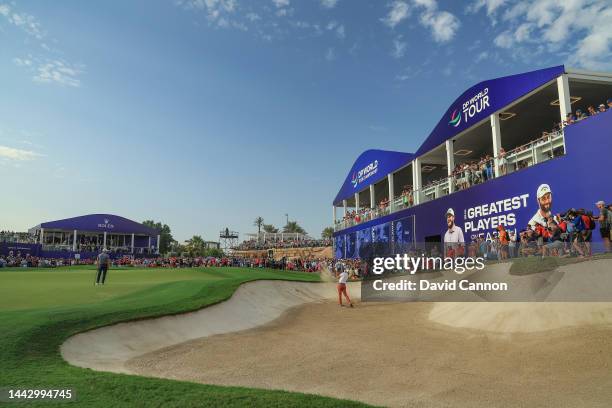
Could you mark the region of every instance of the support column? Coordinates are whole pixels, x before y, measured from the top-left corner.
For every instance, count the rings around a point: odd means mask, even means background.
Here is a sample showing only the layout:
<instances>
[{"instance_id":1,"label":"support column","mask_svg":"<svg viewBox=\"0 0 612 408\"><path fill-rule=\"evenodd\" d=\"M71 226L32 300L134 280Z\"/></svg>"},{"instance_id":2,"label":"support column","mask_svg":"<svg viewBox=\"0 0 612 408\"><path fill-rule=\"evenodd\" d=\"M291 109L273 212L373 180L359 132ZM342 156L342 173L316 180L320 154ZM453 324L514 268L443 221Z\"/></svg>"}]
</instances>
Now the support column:
<instances>
[{"instance_id":1,"label":"support column","mask_svg":"<svg viewBox=\"0 0 612 408\"><path fill-rule=\"evenodd\" d=\"M131 253L134 253L135 234L133 232L131 235Z\"/></svg>"},{"instance_id":2,"label":"support column","mask_svg":"<svg viewBox=\"0 0 612 408\"><path fill-rule=\"evenodd\" d=\"M104 230L103 239L103 249L106 249L107 236L107 232L105 231Z\"/></svg>"},{"instance_id":3,"label":"support column","mask_svg":"<svg viewBox=\"0 0 612 408\"><path fill-rule=\"evenodd\" d=\"M414 192L413 196L414 204L416 205L420 203L421 191L422 186L421 185L422 178L421 177L421 163L420 158L415 158L412 163L413 175L413 190Z\"/></svg>"},{"instance_id":4,"label":"support column","mask_svg":"<svg viewBox=\"0 0 612 408\"><path fill-rule=\"evenodd\" d=\"M41 228L40 231L40 244L43 245L44 243L44 228Z\"/></svg>"},{"instance_id":5,"label":"support column","mask_svg":"<svg viewBox=\"0 0 612 408\"><path fill-rule=\"evenodd\" d=\"M151 244L151 236L149 236L148 239L148 251L150 254Z\"/></svg>"},{"instance_id":6,"label":"support column","mask_svg":"<svg viewBox=\"0 0 612 408\"><path fill-rule=\"evenodd\" d=\"M452 178L452 174L455 166L454 159L454 142L452 139L446 141L447 166L447 170L449 190L449 194L454 192L454 181Z\"/></svg>"},{"instance_id":7,"label":"support column","mask_svg":"<svg viewBox=\"0 0 612 408\"><path fill-rule=\"evenodd\" d=\"M375 197L375 189L374 184L372 184L369 186L370 192L370 208L372 209L376 208Z\"/></svg>"},{"instance_id":8,"label":"support column","mask_svg":"<svg viewBox=\"0 0 612 408\"><path fill-rule=\"evenodd\" d=\"M499 177L499 172L498 159L499 151L502 147L501 142L501 135L499 117L499 113L493 113L490 117L492 132L493 153L494 159L494 176L495 178Z\"/></svg>"},{"instance_id":9,"label":"support column","mask_svg":"<svg viewBox=\"0 0 612 408\"><path fill-rule=\"evenodd\" d=\"M343 205L344 214L343 214L345 218L347 214L347 201L346 199L342 201Z\"/></svg>"},{"instance_id":10,"label":"support column","mask_svg":"<svg viewBox=\"0 0 612 408\"><path fill-rule=\"evenodd\" d=\"M335 225L337 218L337 208L334 204L333 206L333 225Z\"/></svg>"},{"instance_id":11,"label":"support column","mask_svg":"<svg viewBox=\"0 0 612 408\"><path fill-rule=\"evenodd\" d=\"M160 235L157 235L157 247L156 254L159 254L160 252Z\"/></svg>"},{"instance_id":12,"label":"support column","mask_svg":"<svg viewBox=\"0 0 612 408\"><path fill-rule=\"evenodd\" d=\"M388 180L389 202L390 211L394 210L393 209L393 205L395 196L394 189L394 175L393 173L389 173L387 179L388 177Z\"/></svg>"},{"instance_id":13,"label":"support column","mask_svg":"<svg viewBox=\"0 0 612 408\"><path fill-rule=\"evenodd\" d=\"M360 205L359 200L359 193L355 193L354 197L355 201L355 211L358 212L359 210Z\"/></svg>"},{"instance_id":14,"label":"support column","mask_svg":"<svg viewBox=\"0 0 612 408\"><path fill-rule=\"evenodd\" d=\"M567 74L563 74L557 78L557 85L559 100L559 104L561 120L561 123L566 120L567 113L571 113L571 103L569 85Z\"/></svg>"},{"instance_id":15,"label":"support column","mask_svg":"<svg viewBox=\"0 0 612 408\"><path fill-rule=\"evenodd\" d=\"M76 252L77 248L77 230L75 229L73 233L73 242L72 251L75 252Z\"/></svg>"}]
</instances>

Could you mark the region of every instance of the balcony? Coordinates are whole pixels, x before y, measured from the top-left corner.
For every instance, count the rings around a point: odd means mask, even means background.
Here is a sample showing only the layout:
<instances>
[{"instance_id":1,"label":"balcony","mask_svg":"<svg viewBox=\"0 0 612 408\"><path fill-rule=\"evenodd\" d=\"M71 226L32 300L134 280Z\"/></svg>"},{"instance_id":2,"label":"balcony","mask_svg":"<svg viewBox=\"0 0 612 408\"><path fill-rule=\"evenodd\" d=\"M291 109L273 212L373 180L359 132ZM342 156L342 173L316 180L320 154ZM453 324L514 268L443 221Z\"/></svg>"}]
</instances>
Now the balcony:
<instances>
[{"instance_id":1,"label":"balcony","mask_svg":"<svg viewBox=\"0 0 612 408\"><path fill-rule=\"evenodd\" d=\"M352 216L336 222L333 230L338 231L412 207L416 205L425 203L451 194L451 185L454 192L465 190L479 184L485 183L493 178L499 178L525 168L530 167L565 154L565 142L563 130L548 133L537 139L506 152L506 164L504 169L501 164L501 160L497 158L498 166L498 175L493 174L491 179L481 174L486 170L481 169L482 161L476 170L464 170L451 176L430 182L420 190L413 191L409 194L397 196L386 205L371 209L362 209Z\"/></svg>"}]
</instances>

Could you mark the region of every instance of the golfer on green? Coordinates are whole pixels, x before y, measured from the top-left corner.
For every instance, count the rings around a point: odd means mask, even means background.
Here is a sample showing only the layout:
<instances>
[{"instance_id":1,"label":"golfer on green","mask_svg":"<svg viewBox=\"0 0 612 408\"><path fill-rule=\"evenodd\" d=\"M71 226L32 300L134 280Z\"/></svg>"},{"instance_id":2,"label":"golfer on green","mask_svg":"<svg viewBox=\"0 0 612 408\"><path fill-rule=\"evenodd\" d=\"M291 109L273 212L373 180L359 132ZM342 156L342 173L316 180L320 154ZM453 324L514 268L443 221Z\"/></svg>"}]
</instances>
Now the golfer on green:
<instances>
[{"instance_id":1,"label":"golfer on green","mask_svg":"<svg viewBox=\"0 0 612 408\"><path fill-rule=\"evenodd\" d=\"M110 262L110 258L105 247L102 252L98 255L97 260L97 272L95 285L104 285L108 269Z\"/></svg>"}]
</instances>

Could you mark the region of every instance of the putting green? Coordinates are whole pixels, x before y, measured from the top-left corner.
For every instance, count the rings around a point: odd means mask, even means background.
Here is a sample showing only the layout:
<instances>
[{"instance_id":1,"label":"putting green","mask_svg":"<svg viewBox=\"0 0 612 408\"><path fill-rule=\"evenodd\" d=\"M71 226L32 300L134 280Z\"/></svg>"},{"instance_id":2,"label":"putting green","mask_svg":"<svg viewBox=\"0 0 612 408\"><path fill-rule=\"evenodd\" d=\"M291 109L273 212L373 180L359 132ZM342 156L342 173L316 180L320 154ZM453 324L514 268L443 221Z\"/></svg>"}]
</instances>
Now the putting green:
<instances>
[{"instance_id":1,"label":"putting green","mask_svg":"<svg viewBox=\"0 0 612 408\"><path fill-rule=\"evenodd\" d=\"M108 272L105 286L93 286L96 270L91 267L74 269L14 269L0 272L0 311L75 305L104 301L163 283L196 280L200 281L224 279L224 275L215 271L211 272L206 270L192 268L172 269L150 268L120 268L112 269ZM191 293L187 287L185 295L193 295L198 286L193 285Z\"/></svg>"},{"instance_id":2,"label":"putting green","mask_svg":"<svg viewBox=\"0 0 612 408\"><path fill-rule=\"evenodd\" d=\"M59 347L71 335L97 327L127 320L191 311L225 300L244 282L261 279L274 279L308 281L319 281L319 275L261 269L233 268L148 269L135 268L110 269L105 287L93 287L95 269L91 267L48 269L0 269L0 387L70 387L76 390L78 401L69 406L114 406L162 406L166 407L219 406L310 406L331 407L364 406L353 402L305 394L244 388L201 385L184 382L98 372L68 365L60 356ZM47 406L48 402L39 402L39 406ZM19 406L32 406L37 404L27 403Z\"/></svg>"}]
</instances>

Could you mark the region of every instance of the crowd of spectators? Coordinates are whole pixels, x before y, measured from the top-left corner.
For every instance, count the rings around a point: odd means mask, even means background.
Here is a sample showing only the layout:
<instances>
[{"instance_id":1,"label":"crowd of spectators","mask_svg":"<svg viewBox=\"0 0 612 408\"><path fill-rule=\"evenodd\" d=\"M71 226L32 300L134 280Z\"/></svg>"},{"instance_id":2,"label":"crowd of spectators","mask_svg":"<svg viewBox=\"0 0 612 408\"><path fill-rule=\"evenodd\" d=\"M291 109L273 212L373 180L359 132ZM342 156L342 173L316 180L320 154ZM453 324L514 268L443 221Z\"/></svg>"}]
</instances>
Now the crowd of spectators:
<instances>
[{"instance_id":1,"label":"crowd of spectators","mask_svg":"<svg viewBox=\"0 0 612 408\"><path fill-rule=\"evenodd\" d=\"M323 258L285 258L278 260L266 257L237 257L233 256L223 257L178 257L136 258L126 256L111 259L112 266L119 267L171 268L212 267L230 267L267 268L297 271L318 272L327 267L330 261ZM10 251L8 256L0 256L0 268L7 267L36 268L49 268L79 265L95 265L95 258L83 259L45 258L38 257L25 253Z\"/></svg>"},{"instance_id":2,"label":"crowd of spectators","mask_svg":"<svg viewBox=\"0 0 612 408\"><path fill-rule=\"evenodd\" d=\"M93 259L85 259L81 260L58 258L46 258L33 256L28 253L23 253L20 251L9 251L8 256L0 255L0 268L5 267L17 267L44 268L66 266L79 264L86 265L95 263Z\"/></svg>"},{"instance_id":3,"label":"crowd of spectators","mask_svg":"<svg viewBox=\"0 0 612 408\"><path fill-rule=\"evenodd\" d=\"M32 244L37 243L37 237L27 232L2 231L0 231L0 242L14 243L27 244Z\"/></svg>"},{"instance_id":4,"label":"crowd of spectators","mask_svg":"<svg viewBox=\"0 0 612 408\"><path fill-rule=\"evenodd\" d=\"M598 229L603 241L601 252L611 252L610 231L612 227L612 204L605 204L601 201L598 205L600 213L596 215L584 209L572 209L545 219L546 226L538 224L534 225L529 224L523 229L517 232L513 230L506 230L503 226L499 226L496 236L489 240L481 237L467 244L468 256L481 256L489 260L504 260L513 258L534 256L581 257L591 256L593 252L592 241L594 231Z\"/></svg>"},{"instance_id":5,"label":"crowd of spectators","mask_svg":"<svg viewBox=\"0 0 612 408\"><path fill-rule=\"evenodd\" d=\"M500 176L506 175L513 165L515 171L527 167L531 164L528 159L518 160L508 160L512 157L516 157L520 152L531 150L532 147L551 142L553 137L557 135L566 127L573 124L606 111L612 109L612 98L607 100L607 105L602 103L596 108L592 105L588 106L586 112L581 109L577 109L575 114L569 113L564 121L555 125L551 131L543 131L541 136L522 145L518 146L507 152L502 147L499 151L497 159L498 172ZM463 163L456 166L452 174L456 190L462 190L468 188L473 185L482 183L495 177L494 169L495 163L495 159L489 155L487 155L478 160ZM564 151L563 146L549 151L549 159L563 155Z\"/></svg>"},{"instance_id":6,"label":"crowd of spectators","mask_svg":"<svg viewBox=\"0 0 612 408\"><path fill-rule=\"evenodd\" d=\"M550 143L555 136L566 127L612 109L612 97L605 104L601 103L596 109L594 105L589 105L585 111L577 109L575 113L569 113L564 121L555 125L551 131L543 131L540 137L507 151L502 148L498 151L497 162L499 176L505 175L512 171L516 171L528 167L533 164L527 159L517 159L521 152L531 150L533 146L537 146L546 143ZM479 159L457 164L453 170L450 178L454 184L454 191L460 191L495 178L495 158L490 155L485 155ZM357 211L353 210L348 210L341 220L335 222L345 227L376 218L390 212L388 199L383 199L376 208L362 208ZM414 194L412 186L404 186L402 193L393 200L396 210L411 207L414 203ZM563 146L550 150L548 159L565 155ZM447 182L448 178L444 177L427 183L422 189L426 190L436 185Z\"/></svg>"},{"instance_id":7,"label":"crowd of spectators","mask_svg":"<svg viewBox=\"0 0 612 408\"><path fill-rule=\"evenodd\" d=\"M262 240L252 239L244 241L232 249L236 250L259 250L272 249L295 248L327 247L332 245L331 239L313 239L310 238L306 239L301 239L269 240Z\"/></svg>"},{"instance_id":8,"label":"crowd of spectators","mask_svg":"<svg viewBox=\"0 0 612 408\"><path fill-rule=\"evenodd\" d=\"M338 273L345 271L349 274L349 280L357 280L362 278L368 275L368 266L366 262L358 258L355 259L337 259L333 261L328 261L327 266L329 271L333 272L333 276Z\"/></svg>"},{"instance_id":9,"label":"crowd of spectators","mask_svg":"<svg viewBox=\"0 0 612 408\"><path fill-rule=\"evenodd\" d=\"M26 232L0 231L0 243L25 244L36 244L40 242L39 236ZM79 235L77 243L77 251L86 252L100 252L104 246L100 243L101 239L93 236ZM61 239L56 239L53 243L44 243L44 249L48 251L59 251L67 252L72 251L72 234L67 234ZM128 254L133 252L131 246L120 246L118 241L114 241L112 235L107 243L108 251L115 254ZM135 248L134 252L140 254L155 253L156 248Z\"/></svg>"}]
</instances>

